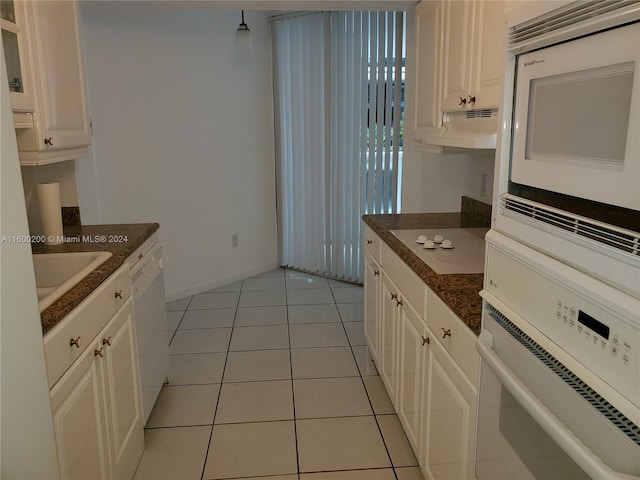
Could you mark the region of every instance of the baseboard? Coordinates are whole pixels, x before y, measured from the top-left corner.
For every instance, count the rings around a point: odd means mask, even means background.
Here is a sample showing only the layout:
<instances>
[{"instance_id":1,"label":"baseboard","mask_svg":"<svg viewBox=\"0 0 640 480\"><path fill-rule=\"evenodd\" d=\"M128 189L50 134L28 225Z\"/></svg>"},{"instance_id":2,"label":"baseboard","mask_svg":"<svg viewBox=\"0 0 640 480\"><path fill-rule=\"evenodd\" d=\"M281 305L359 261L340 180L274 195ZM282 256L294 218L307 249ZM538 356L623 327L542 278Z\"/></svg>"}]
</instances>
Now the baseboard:
<instances>
[{"instance_id":1,"label":"baseboard","mask_svg":"<svg viewBox=\"0 0 640 480\"><path fill-rule=\"evenodd\" d=\"M205 283L193 286L173 292L166 293L166 301L171 302L189 296L211 290L219 287L263 273L280 267L279 263L275 263L244 271Z\"/></svg>"}]
</instances>

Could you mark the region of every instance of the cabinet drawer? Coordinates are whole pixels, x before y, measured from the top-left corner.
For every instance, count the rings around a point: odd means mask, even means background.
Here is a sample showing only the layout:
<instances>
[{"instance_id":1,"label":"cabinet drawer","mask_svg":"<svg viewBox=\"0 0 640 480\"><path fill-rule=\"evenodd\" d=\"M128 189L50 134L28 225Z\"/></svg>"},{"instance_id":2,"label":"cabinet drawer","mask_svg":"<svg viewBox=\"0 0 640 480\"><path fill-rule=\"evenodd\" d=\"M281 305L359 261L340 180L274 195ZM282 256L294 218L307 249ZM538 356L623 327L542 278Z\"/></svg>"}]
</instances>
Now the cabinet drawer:
<instances>
[{"instance_id":1,"label":"cabinet drawer","mask_svg":"<svg viewBox=\"0 0 640 480\"><path fill-rule=\"evenodd\" d=\"M49 386L52 387L73 362L89 347L95 337L119 308L124 304L131 295L131 285L128 265L125 264L115 272L50 331L44 337L44 346ZM72 345L71 340L79 339L79 346Z\"/></svg>"},{"instance_id":2,"label":"cabinet drawer","mask_svg":"<svg viewBox=\"0 0 640 480\"><path fill-rule=\"evenodd\" d=\"M366 250L372 255L375 260L379 263L381 255L380 254L381 241L377 234L366 224L363 221L362 226L362 236L364 245Z\"/></svg>"},{"instance_id":3,"label":"cabinet drawer","mask_svg":"<svg viewBox=\"0 0 640 480\"><path fill-rule=\"evenodd\" d=\"M444 347L453 358L472 384L477 388L479 371L480 358L475 347L477 337L457 316L432 290L427 288L427 299L426 318L428 326L435 334L438 342Z\"/></svg>"},{"instance_id":4,"label":"cabinet drawer","mask_svg":"<svg viewBox=\"0 0 640 480\"><path fill-rule=\"evenodd\" d=\"M427 285L398 257L398 255L385 244L381 245L381 265L388 277L390 277L401 292L403 297L409 302L416 311L420 317L425 318L425 306Z\"/></svg>"}]
</instances>

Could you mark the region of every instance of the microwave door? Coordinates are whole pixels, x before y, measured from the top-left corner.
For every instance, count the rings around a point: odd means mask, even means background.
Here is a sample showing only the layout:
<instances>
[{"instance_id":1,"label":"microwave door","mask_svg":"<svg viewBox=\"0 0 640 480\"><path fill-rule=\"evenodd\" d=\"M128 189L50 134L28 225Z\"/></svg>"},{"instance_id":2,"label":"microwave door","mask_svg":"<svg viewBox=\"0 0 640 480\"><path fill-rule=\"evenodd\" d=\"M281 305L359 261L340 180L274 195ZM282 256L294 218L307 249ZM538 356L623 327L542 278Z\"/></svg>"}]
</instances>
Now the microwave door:
<instances>
[{"instance_id":1,"label":"microwave door","mask_svg":"<svg viewBox=\"0 0 640 480\"><path fill-rule=\"evenodd\" d=\"M517 58L516 87L514 99L514 112L511 178L513 182L576 197L640 211L640 162L638 133L640 129L640 23L630 25L522 55Z\"/></svg>"}]
</instances>

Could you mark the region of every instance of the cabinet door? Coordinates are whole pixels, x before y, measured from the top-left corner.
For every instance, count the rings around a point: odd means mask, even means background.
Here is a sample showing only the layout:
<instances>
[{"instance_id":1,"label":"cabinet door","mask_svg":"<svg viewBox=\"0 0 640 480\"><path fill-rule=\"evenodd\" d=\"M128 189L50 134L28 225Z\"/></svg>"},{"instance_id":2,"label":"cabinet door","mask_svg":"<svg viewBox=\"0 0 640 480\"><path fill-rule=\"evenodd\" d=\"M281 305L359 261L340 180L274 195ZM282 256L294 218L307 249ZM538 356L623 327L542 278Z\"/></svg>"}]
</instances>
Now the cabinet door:
<instances>
[{"instance_id":1,"label":"cabinet door","mask_svg":"<svg viewBox=\"0 0 640 480\"><path fill-rule=\"evenodd\" d=\"M440 101L440 82L442 51L442 22L443 4L439 2L433 2L421 1L416 8L416 71L415 94L416 104L414 112L415 119L413 128L417 131L423 130L436 129L441 126L442 116Z\"/></svg>"},{"instance_id":2,"label":"cabinet door","mask_svg":"<svg viewBox=\"0 0 640 480\"><path fill-rule=\"evenodd\" d=\"M365 310L364 317L364 322L365 334L368 346L374 361L378 364L378 358L377 351L378 341L379 315L380 310L379 306L380 300L380 273L381 271L379 266L368 253L365 253L365 267L364 290L364 306Z\"/></svg>"},{"instance_id":3,"label":"cabinet door","mask_svg":"<svg viewBox=\"0 0 640 480\"><path fill-rule=\"evenodd\" d=\"M103 356L100 360L101 371L106 387L106 401L109 423L108 428L110 449L113 460L113 479L128 479L132 478L144 447L141 400L137 360L137 348L131 308L133 304L129 301L109 323L98 337Z\"/></svg>"},{"instance_id":4,"label":"cabinet door","mask_svg":"<svg viewBox=\"0 0 640 480\"><path fill-rule=\"evenodd\" d=\"M475 2L468 1L446 0L444 6L443 39L444 37L442 67L443 65L441 90L443 111L453 111L463 109L467 104L460 105L460 98L468 100L472 63L472 44L474 33L473 16Z\"/></svg>"},{"instance_id":5,"label":"cabinet door","mask_svg":"<svg viewBox=\"0 0 640 480\"><path fill-rule=\"evenodd\" d=\"M78 5L76 1L50 1L26 2L28 10L28 31L36 98L37 128L35 141L37 150L55 149L85 146L89 145L90 139L84 83L84 74L79 36ZM46 145L44 139L51 139Z\"/></svg>"},{"instance_id":6,"label":"cabinet door","mask_svg":"<svg viewBox=\"0 0 640 480\"><path fill-rule=\"evenodd\" d=\"M504 66L505 44L506 29L504 19L504 12L505 6L503 1L492 0L484 2L476 2L475 9L475 16L476 34L474 58L474 76L470 93L477 98L472 107L476 109L489 108L498 108L501 102L503 82L502 82Z\"/></svg>"},{"instance_id":7,"label":"cabinet door","mask_svg":"<svg viewBox=\"0 0 640 480\"><path fill-rule=\"evenodd\" d=\"M60 470L62 478L73 480L99 479L103 480L110 478L109 459L107 447L106 425L103 384L100 378L98 362L94 356L95 345L90 345L50 392L53 412L54 425Z\"/></svg>"},{"instance_id":8,"label":"cabinet door","mask_svg":"<svg viewBox=\"0 0 640 480\"><path fill-rule=\"evenodd\" d=\"M30 81L28 41L27 43L24 7L24 2L3 2L0 11L0 24L2 32L2 38L5 61L9 83L10 98L13 111L34 111L33 85Z\"/></svg>"},{"instance_id":9,"label":"cabinet door","mask_svg":"<svg viewBox=\"0 0 640 480\"><path fill-rule=\"evenodd\" d=\"M399 307L397 301L399 292L397 288L383 272L381 283L381 304L380 319L381 327L379 331L380 335L378 354L380 358L379 366L380 374L394 406L397 406L397 358L398 319Z\"/></svg>"},{"instance_id":10,"label":"cabinet door","mask_svg":"<svg viewBox=\"0 0 640 480\"><path fill-rule=\"evenodd\" d=\"M476 403L477 395L475 390L437 341L432 341L429 350L430 355L428 381L429 386L425 421L426 433L423 437L423 471L427 479L432 480L450 479L473 480L474 476L473 465L475 450Z\"/></svg>"},{"instance_id":11,"label":"cabinet door","mask_svg":"<svg viewBox=\"0 0 640 480\"><path fill-rule=\"evenodd\" d=\"M399 381L399 397L398 414L410 442L418 459L419 455L420 436L423 430L421 424L423 417L422 409L424 405L423 399L424 387L427 378L429 357L428 353L429 341L425 333L426 327L424 322L410 305L405 303L401 310L400 322Z\"/></svg>"}]
</instances>

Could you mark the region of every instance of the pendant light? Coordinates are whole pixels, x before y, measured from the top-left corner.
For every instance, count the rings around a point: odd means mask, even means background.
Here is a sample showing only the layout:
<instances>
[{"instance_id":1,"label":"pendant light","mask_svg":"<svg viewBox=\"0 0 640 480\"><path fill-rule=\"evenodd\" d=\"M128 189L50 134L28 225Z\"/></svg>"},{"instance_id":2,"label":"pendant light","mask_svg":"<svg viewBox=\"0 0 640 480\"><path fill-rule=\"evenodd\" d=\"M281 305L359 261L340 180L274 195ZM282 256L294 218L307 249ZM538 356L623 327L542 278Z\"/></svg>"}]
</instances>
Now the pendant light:
<instances>
[{"instance_id":1,"label":"pendant light","mask_svg":"<svg viewBox=\"0 0 640 480\"><path fill-rule=\"evenodd\" d=\"M244 17L244 10L241 10L242 20L236 31L236 42L239 46L246 47L251 47L251 36L249 28L245 22Z\"/></svg>"}]
</instances>

